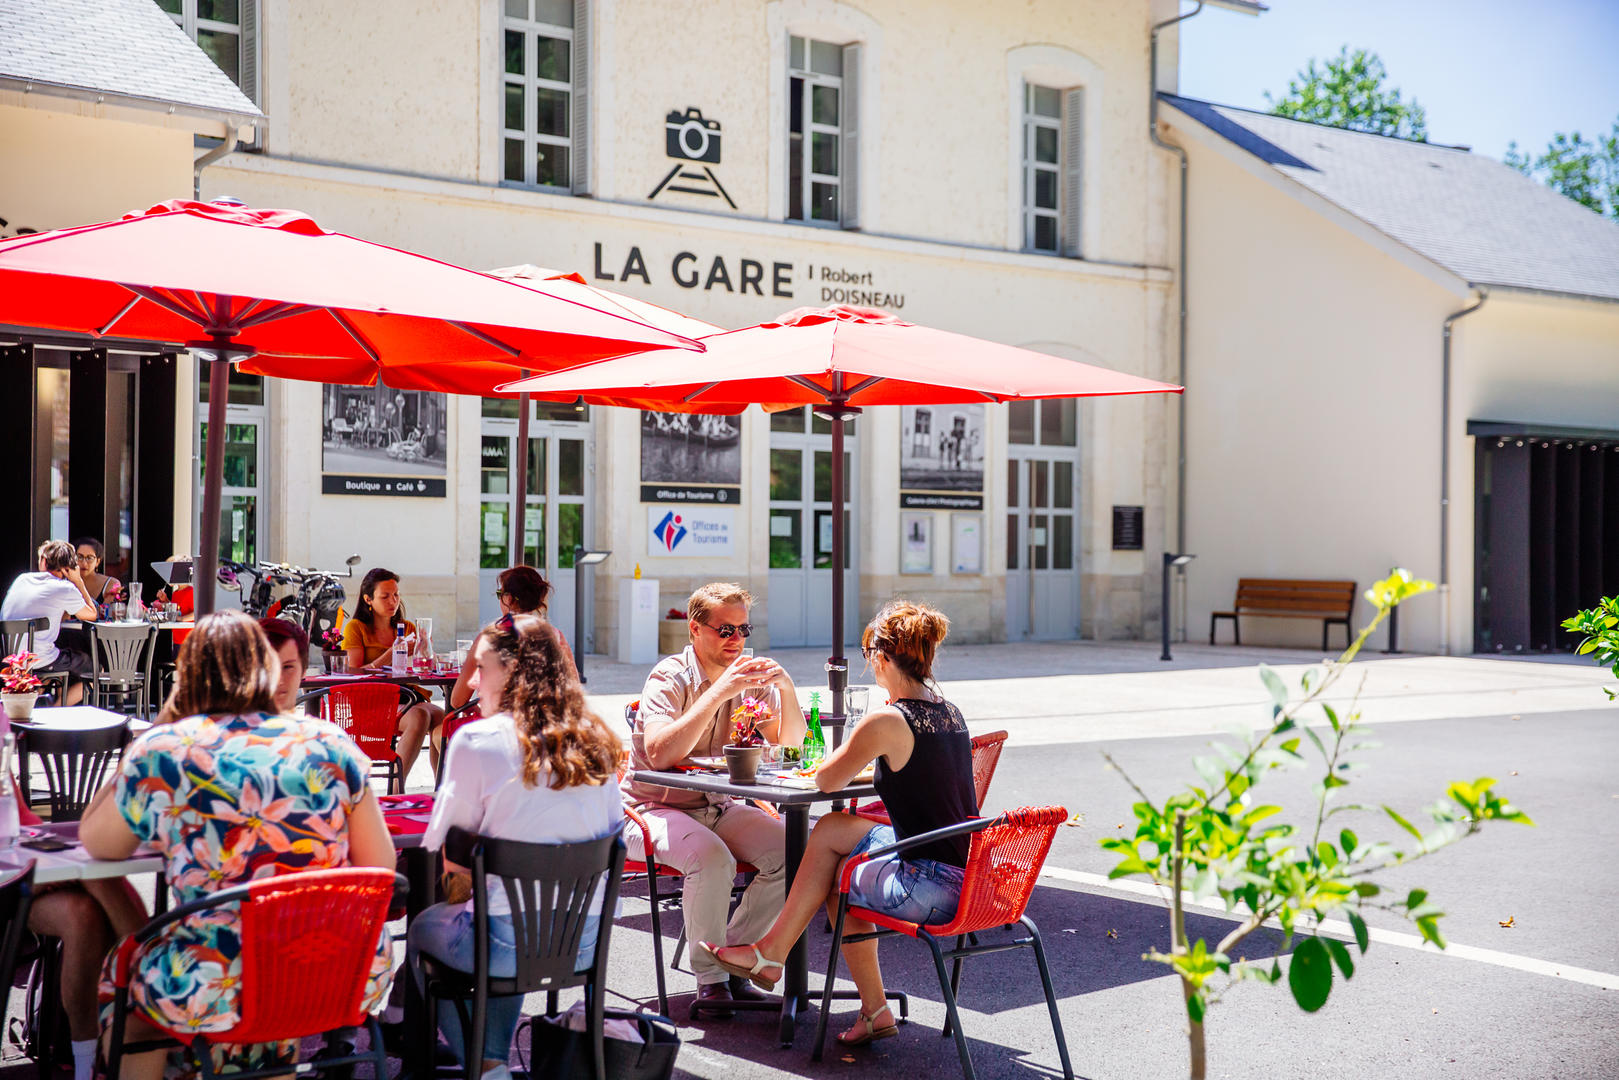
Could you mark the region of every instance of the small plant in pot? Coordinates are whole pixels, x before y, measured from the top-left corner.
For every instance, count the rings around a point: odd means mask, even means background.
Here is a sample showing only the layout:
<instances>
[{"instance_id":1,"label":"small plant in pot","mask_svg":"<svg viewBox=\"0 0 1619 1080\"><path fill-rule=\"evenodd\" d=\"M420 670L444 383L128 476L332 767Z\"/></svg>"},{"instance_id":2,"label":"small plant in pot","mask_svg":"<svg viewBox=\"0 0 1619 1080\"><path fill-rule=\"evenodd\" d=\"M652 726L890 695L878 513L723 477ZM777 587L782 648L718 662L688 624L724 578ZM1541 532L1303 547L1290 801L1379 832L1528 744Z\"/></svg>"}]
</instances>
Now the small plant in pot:
<instances>
[{"instance_id":1,"label":"small plant in pot","mask_svg":"<svg viewBox=\"0 0 1619 1080\"><path fill-rule=\"evenodd\" d=\"M27 652L20 652L4 658L0 679L3 683L3 698L5 715L9 719L23 720L30 717L36 699L42 687L42 682L31 670L39 657Z\"/></svg>"},{"instance_id":2,"label":"small plant in pot","mask_svg":"<svg viewBox=\"0 0 1619 1080\"><path fill-rule=\"evenodd\" d=\"M341 645L342 634L335 626L322 632L318 639L322 652L323 670L327 673L341 672L344 668L343 662L347 656Z\"/></svg>"},{"instance_id":3,"label":"small plant in pot","mask_svg":"<svg viewBox=\"0 0 1619 1080\"><path fill-rule=\"evenodd\" d=\"M768 707L762 700L746 699L731 715L732 728L731 743L723 747L731 780L736 783L754 783L766 740L758 725L772 718Z\"/></svg>"}]
</instances>

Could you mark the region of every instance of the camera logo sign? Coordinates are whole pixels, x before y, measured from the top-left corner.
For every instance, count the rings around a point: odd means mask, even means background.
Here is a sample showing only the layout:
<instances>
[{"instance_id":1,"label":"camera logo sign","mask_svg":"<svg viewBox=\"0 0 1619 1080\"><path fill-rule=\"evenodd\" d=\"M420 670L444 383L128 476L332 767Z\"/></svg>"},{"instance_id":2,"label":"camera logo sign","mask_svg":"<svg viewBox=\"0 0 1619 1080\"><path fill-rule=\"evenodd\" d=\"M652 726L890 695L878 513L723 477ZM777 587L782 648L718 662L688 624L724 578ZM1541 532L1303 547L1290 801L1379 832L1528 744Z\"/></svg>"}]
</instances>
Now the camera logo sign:
<instances>
[{"instance_id":1,"label":"camera logo sign","mask_svg":"<svg viewBox=\"0 0 1619 1080\"><path fill-rule=\"evenodd\" d=\"M735 514L734 508L703 507L683 505L677 508L653 505L647 507L650 538L648 556L703 557L728 557L732 555Z\"/></svg>"},{"instance_id":2,"label":"camera logo sign","mask_svg":"<svg viewBox=\"0 0 1619 1080\"><path fill-rule=\"evenodd\" d=\"M733 210L738 208L718 179L712 166L718 165L721 159L721 133L719 121L705 118L699 108L689 106L683 110L671 110L665 115L665 154L676 162L648 196L651 201L667 191L723 199Z\"/></svg>"}]
</instances>

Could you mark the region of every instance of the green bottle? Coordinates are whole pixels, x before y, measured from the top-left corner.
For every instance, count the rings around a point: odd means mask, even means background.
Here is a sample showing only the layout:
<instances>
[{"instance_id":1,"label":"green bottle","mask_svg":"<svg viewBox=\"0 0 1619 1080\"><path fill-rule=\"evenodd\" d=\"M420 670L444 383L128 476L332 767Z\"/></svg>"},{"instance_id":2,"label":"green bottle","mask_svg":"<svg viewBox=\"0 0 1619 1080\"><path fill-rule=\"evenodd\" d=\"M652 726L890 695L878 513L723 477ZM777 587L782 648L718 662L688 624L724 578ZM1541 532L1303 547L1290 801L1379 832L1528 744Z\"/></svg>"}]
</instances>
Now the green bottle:
<instances>
[{"instance_id":1,"label":"green bottle","mask_svg":"<svg viewBox=\"0 0 1619 1080\"><path fill-rule=\"evenodd\" d=\"M807 768L817 765L825 758L826 750L824 735L819 719L820 695L818 691L812 691L809 696L810 710L802 754L802 765Z\"/></svg>"}]
</instances>

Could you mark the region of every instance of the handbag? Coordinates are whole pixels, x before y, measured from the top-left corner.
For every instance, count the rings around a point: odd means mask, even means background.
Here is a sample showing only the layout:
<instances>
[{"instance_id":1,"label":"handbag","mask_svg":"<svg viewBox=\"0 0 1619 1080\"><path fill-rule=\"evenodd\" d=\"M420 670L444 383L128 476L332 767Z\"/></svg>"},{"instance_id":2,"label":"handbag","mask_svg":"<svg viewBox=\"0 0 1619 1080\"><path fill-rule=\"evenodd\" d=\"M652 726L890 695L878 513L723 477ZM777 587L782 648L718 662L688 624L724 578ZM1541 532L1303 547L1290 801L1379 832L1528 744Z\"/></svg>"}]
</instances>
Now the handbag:
<instances>
[{"instance_id":1,"label":"handbag","mask_svg":"<svg viewBox=\"0 0 1619 1080\"><path fill-rule=\"evenodd\" d=\"M624 1020L636 1026L642 1037L640 1044L607 1036L603 1038L605 1074L611 1080L671 1080L681 1041L675 1025L668 1017L606 1008L603 1020ZM532 1061L528 1074L535 1080L594 1080L591 1042L587 1032L576 1031L545 1017L526 1017L522 1024L530 1028Z\"/></svg>"}]
</instances>

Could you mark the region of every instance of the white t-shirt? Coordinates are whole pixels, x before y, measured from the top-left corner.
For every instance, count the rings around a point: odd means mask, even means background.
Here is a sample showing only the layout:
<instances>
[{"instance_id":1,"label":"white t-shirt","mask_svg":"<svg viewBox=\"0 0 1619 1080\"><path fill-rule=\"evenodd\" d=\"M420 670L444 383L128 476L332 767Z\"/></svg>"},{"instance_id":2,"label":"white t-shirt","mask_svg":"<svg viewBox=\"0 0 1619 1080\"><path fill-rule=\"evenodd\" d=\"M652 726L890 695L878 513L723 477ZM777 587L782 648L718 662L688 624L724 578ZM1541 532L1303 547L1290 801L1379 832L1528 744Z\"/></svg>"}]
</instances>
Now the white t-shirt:
<instances>
[{"instance_id":1,"label":"white t-shirt","mask_svg":"<svg viewBox=\"0 0 1619 1080\"><path fill-rule=\"evenodd\" d=\"M44 618L50 619L50 628L35 633L33 653L40 658L36 667L48 667L57 661L59 652L55 644L64 614L75 612L87 606L77 586L70 581L45 572L29 572L18 576L8 591L0 608L0 620Z\"/></svg>"},{"instance_id":2,"label":"white t-shirt","mask_svg":"<svg viewBox=\"0 0 1619 1080\"><path fill-rule=\"evenodd\" d=\"M615 783L554 788L547 785L549 771L542 772L538 785L529 788L521 779L523 757L512 717L505 713L466 724L451 741L443 780L423 842L427 850L439 849L452 826L459 826L477 834L532 843L570 843L596 839L618 828L624 817L621 793ZM493 874L488 881L490 915L511 914L504 888ZM605 881L592 906L599 914Z\"/></svg>"}]
</instances>

